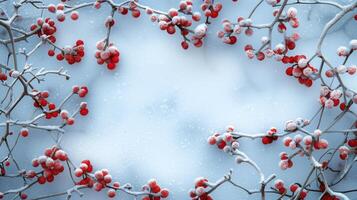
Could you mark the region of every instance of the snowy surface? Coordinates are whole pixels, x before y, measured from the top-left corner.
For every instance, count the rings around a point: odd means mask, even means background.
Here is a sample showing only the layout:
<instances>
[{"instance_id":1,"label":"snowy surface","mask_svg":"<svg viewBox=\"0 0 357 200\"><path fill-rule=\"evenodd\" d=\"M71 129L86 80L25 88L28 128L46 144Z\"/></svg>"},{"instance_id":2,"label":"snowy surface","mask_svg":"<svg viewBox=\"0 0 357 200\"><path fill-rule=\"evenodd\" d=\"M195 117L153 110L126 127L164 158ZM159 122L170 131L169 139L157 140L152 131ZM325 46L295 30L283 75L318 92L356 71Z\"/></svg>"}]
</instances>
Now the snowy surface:
<instances>
[{"instance_id":1,"label":"snowy surface","mask_svg":"<svg viewBox=\"0 0 357 200\"><path fill-rule=\"evenodd\" d=\"M76 120L76 126L69 129L64 138L62 145L78 163L83 159L91 159L97 169L106 168L121 182L130 182L138 189L149 179L155 177L162 186L170 188L172 194L170 199L188 199L187 190L193 187L193 181L196 177L204 176L215 182L232 168L235 172L234 179L250 188L258 188L258 177L252 169L246 166L239 166L234 163L234 159L206 143L206 139L214 130L222 130L227 124L234 124L238 130L252 133L265 131L275 125L280 131L286 120L302 117L310 118L318 108L318 83L309 89L298 84L296 80L285 75L285 66L272 60L261 62L249 60L244 56L242 48L245 44L258 41L262 33L249 38L243 35L235 46L226 46L215 36L221 20L225 17L232 19L239 15L246 16L248 11L253 5L251 0L242 1L235 5L229 1L225 1L221 17L213 22L204 46L199 49L181 50L180 45L181 38L177 35L170 36L162 32L144 16L139 19L134 19L128 16L116 16L117 24L113 29L111 40L116 43L121 53L120 65L116 71L110 72L103 67L97 65L93 56L95 43L104 37L106 33L103 22L109 11L107 6L98 11L91 9L80 12L80 19L77 23L69 20L59 26L58 45L73 44L76 39L84 39L86 47L86 57L80 64L68 66L46 56L47 47L43 47L31 60L34 65L45 66L53 69L63 65L73 77L70 81L65 82L60 79L50 80L53 84L47 88L61 96L66 95L72 84L87 84L90 90L87 100L89 104L90 115L84 119ZM278 168L279 154L283 149L279 142L269 146L262 146L259 141L246 140L242 145L242 149L260 164L266 174L275 173L288 184L304 180L310 165L302 158L297 159L302 161L294 169L282 171ZM304 39L298 42L297 52L312 53L322 26L334 15L336 10L319 7L300 6L302 21L300 31ZM334 49L342 44L347 44L350 39L356 36L353 22L343 21L329 36L325 48L330 50L330 57L336 58ZM34 155L39 155L45 147L51 144L51 138L45 134L38 133L28 140L20 142L27 146L15 153L24 156L23 160L31 160ZM230 186L225 186L212 195L218 199L231 200L257 199L256 195L250 197ZM141 2L165 10L177 4L177 0L163 1L146 1ZM262 22L271 16L270 7L264 6L257 14L256 18ZM88 195L83 199L106 199L104 193ZM55 191L64 187L61 183L66 179L62 176L51 190ZM349 80L352 86L357 80ZM120 199L131 199L125 195ZM44 190L39 188L40 194ZM316 199L316 195L309 198Z\"/></svg>"}]
</instances>

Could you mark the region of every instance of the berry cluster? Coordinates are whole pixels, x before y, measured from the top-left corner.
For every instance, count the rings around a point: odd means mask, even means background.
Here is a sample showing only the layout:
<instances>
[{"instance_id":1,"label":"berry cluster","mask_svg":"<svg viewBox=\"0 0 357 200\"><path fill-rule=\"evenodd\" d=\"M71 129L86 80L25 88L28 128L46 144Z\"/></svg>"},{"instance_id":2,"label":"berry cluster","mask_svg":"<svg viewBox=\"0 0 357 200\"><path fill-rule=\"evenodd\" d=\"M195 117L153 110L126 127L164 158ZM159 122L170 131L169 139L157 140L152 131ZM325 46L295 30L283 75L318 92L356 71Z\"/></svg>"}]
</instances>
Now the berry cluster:
<instances>
[{"instance_id":1,"label":"berry cluster","mask_svg":"<svg viewBox=\"0 0 357 200\"><path fill-rule=\"evenodd\" d=\"M192 0L182 0L181 2L180 0L179 7L179 12L184 13L190 15L192 15L192 20L196 21L200 21L201 17L201 16L200 12L193 12L193 4Z\"/></svg>"},{"instance_id":2,"label":"berry cluster","mask_svg":"<svg viewBox=\"0 0 357 200\"><path fill-rule=\"evenodd\" d=\"M340 104L340 99L342 96L342 91L338 89L332 90L329 87L325 86L321 86L320 91L320 99L319 99L322 106L323 106L330 109L339 105L341 110L344 110L346 106L345 102Z\"/></svg>"},{"instance_id":3,"label":"berry cluster","mask_svg":"<svg viewBox=\"0 0 357 200\"><path fill-rule=\"evenodd\" d=\"M97 59L97 63L102 66L105 62L107 66L107 69L112 70L114 70L119 62L120 60L120 54L118 48L112 43L111 43L107 46L105 41L101 41L96 44L97 50L95 54L95 58Z\"/></svg>"},{"instance_id":4,"label":"berry cluster","mask_svg":"<svg viewBox=\"0 0 357 200\"><path fill-rule=\"evenodd\" d=\"M56 108L56 107L55 103L48 103L48 111L45 112L46 118L47 119L55 118L58 117L59 112Z\"/></svg>"},{"instance_id":5,"label":"berry cluster","mask_svg":"<svg viewBox=\"0 0 357 200\"><path fill-rule=\"evenodd\" d=\"M171 8L168 12L168 16L164 15L160 15L154 14L152 10L147 8L146 13L149 15L152 22L158 22L158 23L160 30L165 31L169 34L171 35L176 33L176 26L180 28L181 32L181 33L184 37L188 35L189 33L188 29L186 29L192 25L192 21L188 19L184 16L179 16L179 12L176 8ZM197 14L195 15L194 15L193 19L200 20L200 16L199 18Z\"/></svg>"},{"instance_id":6,"label":"berry cluster","mask_svg":"<svg viewBox=\"0 0 357 200\"><path fill-rule=\"evenodd\" d=\"M304 85L308 87L311 87L313 83L311 76L318 71L317 69L310 65L308 61L304 55L298 55L294 56L290 56L292 57L284 56L281 62L285 63L289 63L294 64L286 69L286 73L288 76L292 76L298 79L299 83Z\"/></svg>"},{"instance_id":7,"label":"berry cluster","mask_svg":"<svg viewBox=\"0 0 357 200\"><path fill-rule=\"evenodd\" d=\"M228 152L232 151L239 148L239 144L237 140L232 135L233 130L234 132L234 127L230 125L226 128L226 132L222 134L218 133L218 132L213 134L213 135L208 138L208 143L211 145L218 145L216 146L220 149L223 149L223 151Z\"/></svg>"},{"instance_id":8,"label":"berry cluster","mask_svg":"<svg viewBox=\"0 0 357 200\"><path fill-rule=\"evenodd\" d=\"M32 24L30 28L31 31L36 31L36 32L39 37L43 37L54 43L56 42L56 38L54 35L57 30L55 23L51 18L45 18L45 20L41 19L43 18L38 18L36 22L36 24Z\"/></svg>"},{"instance_id":9,"label":"berry cluster","mask_svg":"<svg viewBox=\"0 0 357 200\"><path fill-rule=\"evenodd\" d=\"M305 199L307 195L307 191L304 189L305 190L301 190L301 187L296 183L290 185L289 189L293 194L299 192L300 192L298 199L301 200ZM287 188L282 180L279 179L275 181L274 184L275 189L281 194L283 194L287 193Z\"/></svg>"},{"instance_id":10,"label":"berry cluster","mask_svg":"<svg viewBox=\"0 0 357 200\"><path fill-rule=\"evenodd\" d=\"M107 187L106 186L112 182L112 177L107 169L101 169L103 170L99 170L95 171L94 176L96 180L96 181L93 186L93 189L98 192L99 192L103 189Z\"/></svg>"},{"instance_id":11,"label":"berry cluster","mask_svg":"<svg viewBox=\"0 0 357 200\"><path fill-rule=\"evenodd\" d=\"M217 18L219 14L219 13L222 9L222 4L220 3L216 3L215 5L213 0L204 0L203 3L202 5L201 3L201 9L206 17Z\"/></svg>"},{"instance_id":12,"label":"berry cluster","mask_svg":"<svg viewBox=\"0 0 357 200\"><path fill-rule=\"evenodd\" d=\"M34 90L31 92L36 93L37 93L34 98L34 107L38 108L40 107L44 107L48 105L50 103L47 100L47 99L49 96L49 92L47 91L40 91Z\"/></svg>"},{"instance_id":13,"label":"berry cluster","mask_svg":"<svg viewBox=\"0 0 357 200\"><path fill-rule=\"evenodd\" d=\"M69 125L73 125L75 121L75 120L74 118L69 116L69 112L66 110L62 110L60 113L60 115L65 124Z\"/></svg>"},{"instance_id":14,"label":"berry cluster","mask_svg":"<svg viewBox=\"0 0 357 200\"><path fill-rule=\"evenodd\" d=\"M237 18L237 22L235 23L227 19L222 21L223 30L218 32L218 37L221 38L224 43L232 45L236 43L237 39L237 35L241 34L244 28L245 35L250 36L254 33L253 27L254 29L252 18L245 18L241 16ZM265 52L260 51L263 48L259 48L259 51L257 51L250 45L248 45L249 48L245 47L245 51L248 57L253 59L256 54L258 60L264 60L265 56L270 57L276 54L278 60L282 54L286 54L288 50L291 50L295 48L295 41L299 39L298 33L293 33L291 37L284 36L285 40L285 44L278 44L278 47L284 46L284 49L275 50L269 49L271 48L266 48ZM287 27L286 27L285 23L290 23L293 29L299 27L299 22L297 16L297 10L291 6L286 12L281 14L279 19L279 23L277 26L278 32L286 34ZM270 39L264 35L261 40L263 47L271 43ZM273 11L273 16L276 17L278 13L278 9Z\"/></svg>"},{"instance_id":15,"label":"berry cluster","mask_svg":"<svg viewBox=\"0 0 357 200\"><path fill-rule=\"evenodd\" d=\"M141 14L141 13L138 7L134 1L133 1L129 3L129 9L131 12L132 17L137 18L139 18ZM124 11L120 13L125 13L125 11Z\"/></svg>"},{"instance_id":16,"label":"berry cluster","mask_svg":"<svg viewBox=\"0 0 357 200\"><path fill-rule=\"evenodd\" d=\"M280 155L281 160L279 164L280 168L284 170L292 167L293 163L291 159L295 156L299 154L299 155L304 156L306 152L310 152L311 148L313 148L316 150L324 149L328 148L328 141L325 139L320 138L321 134L322 134L320 130L318 129L314 131L313 136L307 135L303 137L302 135L298 134L297 134L292 138L288 136L283 139L283 142L285 146L290 148L293 150L298 149L298 151L289 157L287 153L283 151Z\"/></svg>"},{"instance_id":17,"label":"berry cluster","mask_svg":"<svg viewBox=\"0 0 357 200\"><path fill-rule=\"evenodd\" d=\"M285 146L291 148L291 149L295 149L298 147L304 147L306 151L309 151L312 147L312 146L317 150L322 149L326 149L328 146L328 141L324 139L320 138L321 134L321 130L318 129L313 132L313 137L309 135L303 136L299 134L297 134L292 138L288 136L283 139L283 142Z\"/></svg>"},{"instance_id":18,"label":"berry cluster","mask_svg":"<svg viewBox=\"0 0 357 200\"><path fill-rule=\"evenodd\" d=\"M79 63L84 55L84 42L81 40L77 40L75 45L71 47L72 46L67 46L62 49L61 49L60 53L57 54L56 57L58 61L62 61L64 59L71 65L75 63ZM52 49L48 51L48 55L50 56L54 56L55 54L55 50L52 50Z\"/></svg>"},{"instance_id":19,"label":"berry cluster","mask_svg":"<svg viewBox=\"0 0 357 200\"><path fill-rule=\"evenodd\" d=\"M91 160L83 160L80 165L79 168L75 169L74 173L76 177L80 177L86 174L87 173L91 173L93 171L93 167L90 161ZM81 184L79 185L84 185L82 184Z\"/></svg>"},{"instance_id":20,"label":"berry cluster","mask_svg":"<svg viewBox=\"0 0 357 200\"><path fill-rule=\"evenodd\" d=\"M164 31L171 35L176 33L176 27L178 27L181 32L180 32L184 39L181 43L182 49L187 49L189 46L187 37L190 32L189 27L193 26L192 25L193 21L201 21L201 14L198 12L192 12L192 0L185 0L180 2L179 9L170 8L167 15L158 14L154 12L151 8L146 8L146 13L149 15L152 22L158 22L159 28ZM197 47L202 47L202 38L205 34L201 33L197 35L195 31L195 34L191 37L193 44ZM183 14L192 16L192 21L185 16L180 16L179 13L183 13Z\"/></svg>"},{"instance_id":21,"label":"berry cluster","mask_svg":"<svg viewBox=\"0 0 357 200\"><path fill-rule=\"evenodd\" d=\"M144 200L159 200L162 198L167 198L169 195L169 190L165 188L162 189L157 183L158 182L154 179L150 179L147 184L142 187L142 190L147 192L151 193L151 195L145 196L141 199Z\"/></svg>"},{"instance_id":22,"label":"berry cluster","mask_svg":"<svg viewBox=\"0 0 357 200\"><path fill-rule=\"evenodd\" d=\"M192 199L207 200L213 200L213 199L208 193L207 195L206 189L208 186L208 180L205 178L200 177L202 178L197 178L195 181L195 188L189 191L189 194Z\"/></svg>"},{"instance_id":23,"label":"berry cluster","mask_svg":"<svg viewBox=\"0 0 357 200\"><path fill-rule=\"evenodd\" d=\"M279 137L274 135L277 133L277 129L274 127L272 127L268 132L267 130L267 135L263 137L262 138L262 143L266 145L267 144L271 144L272 142L277 140L278 138Z\"/></svg>"},{"instance_id":24,"label":"berry cluster","mask_svg":"<svg viewBox=\"0 0 357 200\"><path fill-rule=\"evenodd\" d=\"M37 180L39 184L44 184L47 182L52 182L57 175L64 171L64 167L62 163L63 162L68 160L67 153L57 147L53 147L51 148L47 148L44 153L44 155L40 156L39 157L32 160L32 165L33 167L37 167L41 166L43 170L43 171L40 175Z\"/></svg>"},{"instance_id":25,"label":"berry cluster","mask_svg":"<svg viewBox=\"0 0 357 200\"><path fill-rule=\"evenodd\" d=\"M281 161L279 163L279 167L283 170L285 170L292 167L293 165L293 163L291 159L286 152L281 152L280 155L280 159Z\"/></svg>"},{"instance_id":26,"label":"berry cluster","mask_svg":"<svg viewBox=\"0 0 357 200\"><path fill-rule=\"evenodd\" d=\"M87 86L81 86L75 85L74 87L73 85L72 92L75 94L79 94L77 95L81 98L84 98L88 93L89 91Z\"/></svg>"}]
</instances>

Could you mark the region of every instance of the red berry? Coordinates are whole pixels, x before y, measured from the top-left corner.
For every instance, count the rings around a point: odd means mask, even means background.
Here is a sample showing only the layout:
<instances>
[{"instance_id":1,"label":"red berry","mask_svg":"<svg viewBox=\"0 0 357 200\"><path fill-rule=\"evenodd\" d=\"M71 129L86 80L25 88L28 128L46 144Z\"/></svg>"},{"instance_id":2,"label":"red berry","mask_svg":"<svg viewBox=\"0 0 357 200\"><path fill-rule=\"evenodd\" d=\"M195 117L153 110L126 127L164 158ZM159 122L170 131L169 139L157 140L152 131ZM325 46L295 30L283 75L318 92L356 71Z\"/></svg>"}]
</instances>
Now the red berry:
<instances>
[{"instance_id":1,"label":"red berry","mask_svg":"<svg viewBox=\"0 0 357 200\"><path fill-rule=\"evenodd\" d=\"M48 55L52 57L53 56L55 55L55 51L53 50L49 50L48 53Z\"/></svg>"},{"instance_id":2,"label":"red berry","mask_svg":"<svg viewBox=\"0 0 357 200\"><path fill-rule=\"evenodd\" d=\"M77 11L73 11L71 14L71 19L73 20L77 20L79 17L79 15Z\"/></svg>"},{"instance_id":3,"label":"red berry","mask_svg":"<svg viewBox=\"0 0 357 200\"><path fill-rule=\"evenodd\" d=\"M22 137L27 137L29 134L29 132L27 128L22 128L24 129L21 129L20 133Z\"/></svg>"},{"instance_id":4,"label":"red berry","mask_svg":"<svg viewBox=\"0 0 357 200\"><path fill-rule=\"evenodd\" d=\"M45 184L46 182L46 178L44 176L40 176L38 179L38 183L41 184Z\"/></svg>"},{"instance_id":5,"label":"red berry","mask_svg":"<svg viewBox=\"0 0 357 200\"><path fill-rule=\"evenodd\" d=\"M186 41L182 41L181 44L182 48L186 50L187 48L188 50L189 45Z\"/></svg>"},{"instance_id":6,"label":"red berry","mask_svg":"<svg viewBox=\"0 0 357 200\"><path fill-rule=\"evenodd\" d=\"M230 36L229 39L230 42L228 43L232 45L236 43L237 41L237 37L235 36Z\"/></svg>"},{"instance_id":7,"label":"red berry","mask_svg":"<svg viewBox=\"0 0 357 200\"><path fill-rule=\"evenodd\" d=\"M270 137L264 136L266 137L262 137L262 143L265 144L269 144L273 142L273 139Z\"/></svg>"},{"instance_id":8,"label":"red berry","mask_svg":"<svg viewBox=\"0 0 357 200\"><path fill-rule=\"evenodd\" d=\"M85 108L80 110L80 114L83 116L86 116L88 113L89 112L88 109Z\"/></svg>"},{"instance_id":9,"label":"red berry","mask_svg":"<svg viewBox=\"0 0 357 200\"><path fill-rule=\"evenodd\" d=\"M57 54L56 59L57 57L57 60L61 61L61 60L65 59L64 58L63 54Z\"/></svg>"},{"instance_id":10,"label":"red berry","mask_svg":"<svg viewBox=\"0 0 357 200\"><path fill-rule=\"evenodd\" d=\"M107 64L107 68L110 70L114 70L116 67L115 63L111 63L111 62Z\"/></svg>"},{"instance_id":11,"label":"red berry","mask_svg":"<svg viewBox=\"0 0 357 200\"><path fill-rule=\"evenodd\" d=\"M169 196L169 192L168 189L164 189L166 188L162 189L160 193L161 193L161 197L163 198L167 198Z\"/></svg>"}]
</instances>

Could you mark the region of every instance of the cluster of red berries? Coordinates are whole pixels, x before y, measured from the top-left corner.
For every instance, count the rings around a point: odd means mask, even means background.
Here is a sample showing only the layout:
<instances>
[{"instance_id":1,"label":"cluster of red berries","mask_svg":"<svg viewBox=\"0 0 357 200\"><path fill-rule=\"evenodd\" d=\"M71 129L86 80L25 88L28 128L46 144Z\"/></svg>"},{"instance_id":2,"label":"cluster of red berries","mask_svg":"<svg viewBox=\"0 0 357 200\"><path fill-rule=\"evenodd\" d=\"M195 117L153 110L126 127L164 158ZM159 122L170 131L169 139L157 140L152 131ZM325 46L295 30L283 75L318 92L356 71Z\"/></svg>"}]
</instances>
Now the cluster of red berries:
<instances>
[{"instance_id":1,"label":"cluster of red berries","mask_svg":"<svg viewBox=\"0 0 357 200\"><path fill-rule=\"evenodd\" d=\"M81 98L84 98L88 93L89 91L87 86L80 86L76 85L72 87L72 92L75 94L79 94L77 95Z\"/></svg>"},{"instance_id":2,"label":"cluster of red berries","mask_svg":"<svg viewBox=\"0 0 357 200\"><path fill-rule=\"evenodd\" d=\"M202 18L199 12L192 12L192 1L188 0L184 0L186 1L181 1L179 5L179 9L177 9L173 8L169 9L167 16L165 15L159 15L155 14L153 10L150 8L146 8L146 13L149 15L152 22L158 22L159 26L160 29L167 32L167 33L171 35L176 33L176 26L179 28L183 37L184 37L185 39L189 33L188 27L192 26L192 21L198 21ZM181 43L181 45L183 49L187 49L189 46L188 41L187 43L186 39ZM190 15L192 15L192 19L193 20L188 19L184 16L179 16L179 12ZM194 42L195 46L199 47L203 44L198 41Z\"/></svg>"},{"instance_id":3,"label":"cluster of red berries","mask_svg":"<svg viewBox=\"0 0 357 200\"><path fill-rule=\"evenodd\" d=\"M292 167L293 165L293 164L292 160L291 160L286 152L281 152L280 154L280 158L279 167L283 170L285 170Z\"/></svg>"},{"instance_id":4,"label":"cluster of red berries","mask_svg":"<svg viewBox=\"0 0 357 200\"><path fill-rule=\"evenodd\" d=\"M322 149L326 149L328 146L329 145L327 140L325 139L320 138L321 134L322 134L321 130L318 129L313 132L313 137L309 135L303 136L299 134L297 134L292 138L288 136L284 138L283 142L285 146L290 148L292 149L296 149L296 147L305 147L305 150L309 151L313 146L316 150Z\"/></svg>"},{"instance_id":5,"label":"cluster of red berries","mask_svg":"<svg viewBox=\"0 0 357 200\"><path fill-rule=\"evenodd\" d=\"M132 17L137 18L139 18L141 14L141 13L136 3L134 2L136 1L131 1L129 4L129 9L125 9L127 10L123 9L123 10L119 8L118 12L119 10L119 12L124 15L128 13L128 10L130 10Z\"/></svg>"},{"instance_id":6,"label":"cluster of red berries","mask_svg":"<svg viewBox=\"0 0 357 200\"><path fill-rule=\"evenodd\" d=\"M120 53L116 46L112 43L110 43L107 47L106 44L104 41L101 41L96 44L97 50L95 54L95 58L97 59L97 63L102 66L105 62L107 66L107 69L112 70L114 70L119 62L120 60Z\"/></svg>"},{"instance_id":7,"label":"cluster of red berries","mask_svg":"<svg viewBox=\"0 0 357 200\"><path fill-rule=\"evenodd\" d=\"M56 105L53 103L48 103L48 110L49 111L45 112L45 118L48 119L54 118L58 117L59 112L60 111L56 110Z\"/></svg>"},{"instance_id":8,"label":"cluster of red berries","mask_svg":"<svg viewBox=\"0 0 357 200\"><path fill-rule=\"evenodd\" d=\"M289 56L284 56L282 60L283 63L296 63L286 69L286 74L289 76L293 76L298 79L299 83L304 85L308 87L311 87L313 83L313 80L311 79L311 75L315 73L317 73L318 70L309 64L308 59L307 61L306 56L302 55L295 55L297 56L287 57Z\"/></svg>"},{"instance_id":9,"label":"cluster of red berries","mask_svg":"<svg viewBox=\"0 0 357 200\"><path fill-rule=\"evenodd\" d=\"M242 28L246 28L244 31L245 35L249 36L253 35L254 32L252 28L252 19L248 18L241 17L241 16L237 18L237 23L234 23L226 19L222 21L223 30L218 32L218 37L222 39L224 43L232 45L236 43L237 39L236 34L240 34L242 32ZM299 22L297 18L296 19L297 11L295 8L292 7L288 9L285 18L281 19L277 27L278 31L281 33L286 33L287 28L284 22L289 22L292 27L296 29L299 25ZM295 32L292 37L285 37L285 44L287 48L291 50L295 48L295 42L298 38ZM256 52L257 58L259 60L263 60L265 57L265 53L269 58L275 53L270 49L266 49L266 53L260 52ZM254 51L252 47L245 50L249 58L254 58ZM268 37L262 37L261 41L263 46L270 42ZM275 16L279 13L278 10L274 10L273 15ZM287 53L285 48L283 52L277 54Z\"/></svg>"},{"instance_id":10,"label":"cluster of red berries","mask_svg":"<svg viewBox=\"0 0 357 200\"><path fill-rule=\"evenodd\" d=\"M203 44L203 39L206 35L208 28L206 24L204 23L197 25L195 29L194 28L194 33L191 37L191 41L195 47L201 47ZM184 40L181 44L181 45L183 49L187 49L188 47L188 43L185 41Z\"/></svg>"},{"instance_id":11,"label":"cluster of red berries","mask_svg":"<svg viewBox=\"0 0 357 200\"><path fill-rule=\"evenodd\" d=\"M295 193L300 191L301 189L300 185L296 183L292 184L291 184L289 188L292 193ZM307 195L307 191L306 190L302 190L300 193L299 198L301 200L305 199Z\"/></svg>"},{"instance_id":12,"label":"cluster of red berries","mask_svg":"<svg viewBox=\"0 0 357 200\"><path fill-rule=\"evenodd\" d=\"M73 125L75 121L75 120L74 118L69 116L69 112L66 110L61 110L60 115L65 124L69 125Z\"/></svg>"},{"instance_id":13,"label":"cluster of red berries","mask_svg":"<svg viewBox=\"0 0 357 200\"><path fill-rule=\"evenodd\" d=\"M180 0L179 7L179 12L190 15L192 15L192 20L196 21L200 21L201 17L201 14L198 12L193 12L193 4L192 0L182 0L181 2Z\"/></svg>"},{"instance_id":14,"label":"cluster of red berries","mask_svg":"<svg viewBox=\"0 0 357 200\"><path fill-rule=\"evenodd\" d=\"M120 186L119 182L114 182L111 187L109 185L112 181L112 176L110 175L108 170L106 169L99 170L94 173L94 177L95 179L94 181L91 177L87 176L87 173L89 173L93 171L93 166L92 166L90 161L89 160L85 160L83 161L82 161L80 166L74 172L76 177L84 177L81 181L76 184L81 185L87 185L88 187L92 187L95 191L99 192L107 187L111 188L107 191L107 196L110 198L114 198L116 195L116 190L118 190Z\"/></svg>"},{"instance_id":15,"label":"cluster of red berries","mask_svg":"<svg viewBox=\"0 0 357 200\"><path fill-rule=\"evenodd\" d=\"M32 160L32 165L33 167L37 167L41 166L43 170L43 173L39 176L37 180L39 184L44 184L47 182L52 182L57 175L64 171L64 167L62 163L63 162L68 160L68 157L65 151L62 150L57 147L53 147L51 148L47 148L44 153L44 155L40 156L39 157Z\"/></svg>"},{"instance_id":16,"label":"cluster of red berries","mask_svg":"<svg viewBox=\"0 0 357 200\"><path fill-rule=\"evenodd\" d=\"M220 133L215 133L211 136L208 139L208 143L211 145L217 145L218 148L221 149L226 152L229 152L239 148L239 144L237 140L232 135L233 130L234 132L234 127L230 125L226 127L226 132L222 134Z\"/></svg>"},{"instance_id":17,"label":"cluster of red berries","mask_svg":"<svg viewBox=\"0 0 357 200\"><path fill-rule=\"evenodd\" d=\"M222 39L224 43L232 45L236 43L237 41L237 37L233 34L240 34L242 29L239 25L236 25L232 23L232 22L227 19L226 19L222 21L223 30L218 32L218 37ZM243 20L243 18L238 18L239 20Z\"/></svg>"},{"instance_id":18,"label":"cluster of red berries","mask_svg":"<svg viewBox=\"0 0 357 200\"><path fill-rule=\"evenodd\" d=\"M269 144L271 144L274 140L275 142L278 138L278 136L274 135L277 133L277 129L274 127L272 127L268 132L267 130L267 135L263 137L262 138L262 143L266 145Z\"/></svg>"},{"instance_id":19,"label":"cluster of red berries","mask_svg":"<svg viewBox=\"0 0 357 200\"><path fill-rule=\"evenodd\" d=\"M159 200L162 198L167 198L169 195L169 190L165 188L162 188L158 185L156 180L154 179L150 179L147 184L142 187L142 190L145 191L152 193L151 194L151 195L145 196L141 199L144 200Z\"/></svg>"},{"instance_id":20,"label":"cluster of red berries","mask_svg":"<svg viewBox=\"0 0 357 200\"><path fill-rule=\"evenodd\" d=\"M171 8L168 12L168 16L162 15L159 16L153 13L152 9L147 9L146 12L149 15L152 22L158 22L160 30L165 31L169 34L171 35L176 33L176 29L175 26L177 26L181 28L181 33L184 37L185 36L189 34L187 27L189 27L192 25L192 21L188 19L185 17L179 16L179 12L177 9Z\"/></svg>"},{"instance_id":21,"label":"cluster of red berries","mask_svg":"<svg viewBox=\"0 0 357 200\"><path fill-rule=\"evenodd\" d=\"M48 91L44 91L38 92L37 90L33 90L33 93L36 93L37 91L37 94L34 99L35 101L33 105L35 105L33 106L37 108L41 107L44 107L48 105L49 104L47 100L48 96L49 98L49 93Z\"/></svg>"},{"instance_id":22,"label":"cluster of red berries","mask_svg":"<svg viewBox=\"0 0 357 200\"><path fill-rule=\"evenodd\" d=\"M75 121L75 119L74 118L69 116L69 112L66 110L62 110L60 113L60 115L64 122L68 125L73 125ZM87 103L85 102L81 102L79 110L80 115L85 116L89 113L89 111L87 107Z\"/></svg>"},{"instance_id":23,"label":"cluster of red berries","mask_svg":"<svg viewBox=\"0 0 357 200\"><path fill-rule=\"evenodd\" d=\"M219 13L222 9L222 4L220 3L216 3L215 5L213 0L204 0L202 4L201 5L201 9L206 17L217 18L219 14Z\"/></svg>"},{"instance_id":24,"label":"cluster of red berries","mask_svg":"<svg viewBox=\"0 0 357 200\"><path fill-rule=\"evenodd\" d=\"M90 177L86 176L88 174L86 173L91 173L93 171L93 167L90 161L91 160L83 160L80 165L79 168L75 169L74 174L77 177L84 177L76 184L79 185L86 185L90 187L93 187L94 182Z\"/></svg>"},{"instance_id":25,"label":"cluster of red berries","mask_svg":"<svg viewBox=\"0 0 357 200\"><path fill-rule=\"evenodd\" d=\"M326 86L322 86L320 89L320 97L319 101L321 104L323 106L330 109L339 105L341 110L344 110L346 107L346 105L343 101L340 105L340 98L342 97L342 91L338 89L332 90L328 87Z\"/></svg>"},{"instance_id":26,"label":"cluster of red berries","mask_svg":"<svg viewBox=\"0 0 357 200\"><path fill-rule=\"evenodd\" d=\"M305 190L300 191L301 189L301 187L297 184L295 183L290 185L289 190L293 193L300 192L299 197L298 199L301 200L305 199L307 195L307 191ZM275 189L281 194L285 194L287 192L287 188L282 180L279 179L275 181L274 184Z\"/></svg>"},{"instance_id":27,"label":"cluster of red berries","mask_svg":"<svg viewBox=\"0 0 357 200\"><path fill-rule=\"evenodd\" d=\"M195 188L189 191L189 194L192 199L207 200L213 200L213 199L208 193L207 195L206 188L208 187L207 182L208 184L208 180L205 178L200 177L202 178L197 178L195 181Z\"/></svg>"},{"instance_id":28,"label":"cluster of red berries","mask_svg":"<svg viewBox=\"0 0 357 200\"><path fill-rule=\"evenodd\" d=\"M106 186L112 182L112 177L107 169L101 169L103 170L99 170L95 171L94 176L96 180L96 181L93 186L93 189L98 192L105 188Z\"/></svg>"},{"instance_id":29,"label":"cluster of red berries","mask_svg":"<svg viewBox=\"0 0 357 200\"><path fill-rule=\"evenodd\" d=\"M54 35L57 30L55 23L51 18L46 18L44 21L42 18L38 18L40 19L37 19L36 24L32 24L30 28L31 31L33 31L37 30L37 35L40 37L44 37L46 38L53 43L57 42L56 41L56 37Z\"/></svg>"},{"instance_id":30,"label":"cluster of red berries","mask_svg":"<svg viewBox=\"0 0 357 200\"><path fill-rule=\"evenodd\" d=\"M118 7L118 9L117 9L120 14L124 15L128 14L129 10L130 10L132 17L137 18L139 18L141 14L140 10L138 9L136 4L134 3L136 2L130 2L129 4L129 8L123 7Z\"/></svg>"},{"instance_id":31,"label":"cluster of red berries","mask_svg":"<svg viewBox=\"0 0 357 200\"><path fill-rule=\"evenodd\" d=\"M293 7L290 7L286 12L285 18L282 20L284 21L280 21L277 27L279 32L282 33L284 33L287 29L286 24L285 26L284 22L288 22L292 28L298 28L299 26L299 21L297 17L297 9ZM276 17L279 12L279 10L277 9L273 11L273 16Z\"/></svg>"},{"instance_id":32,"label":"cluster of red berries","mask_svg":"<svg viewBox=\"0 0 357 200\"><path fill-rule=\"evenodd\" d=\"M48 102L47 98L49 97L49 92L47 91L40 91L42 92L38 92L38 93L35 97L34 107L38 108L41 107L43 108L47 106L48 107L48 111L44 111L45 115L45 118L48 119L54 118L58 117L59 112L60 111L56 110L56 105L53 103ZM37 92L35 89L33 92Z\"/></svg>"},{"instance_id":33,"label":"cluster of red berries","mask_svg":"<svg viewBox=\"0 0 357 200\"><path fill-rule=\"evenodd\" d=\"M71 65L75 63L79 63L84 55L84 42L81 40L77 40L75 45L73 47L69 46L67 46L60 50L62 51L56 55L56 57L58 61L62 61L64 59ZM51 56L51 57L55 55L55 50L52 50L52 49L48 51L48 55Z\"/></svg>"}]
</instances>

